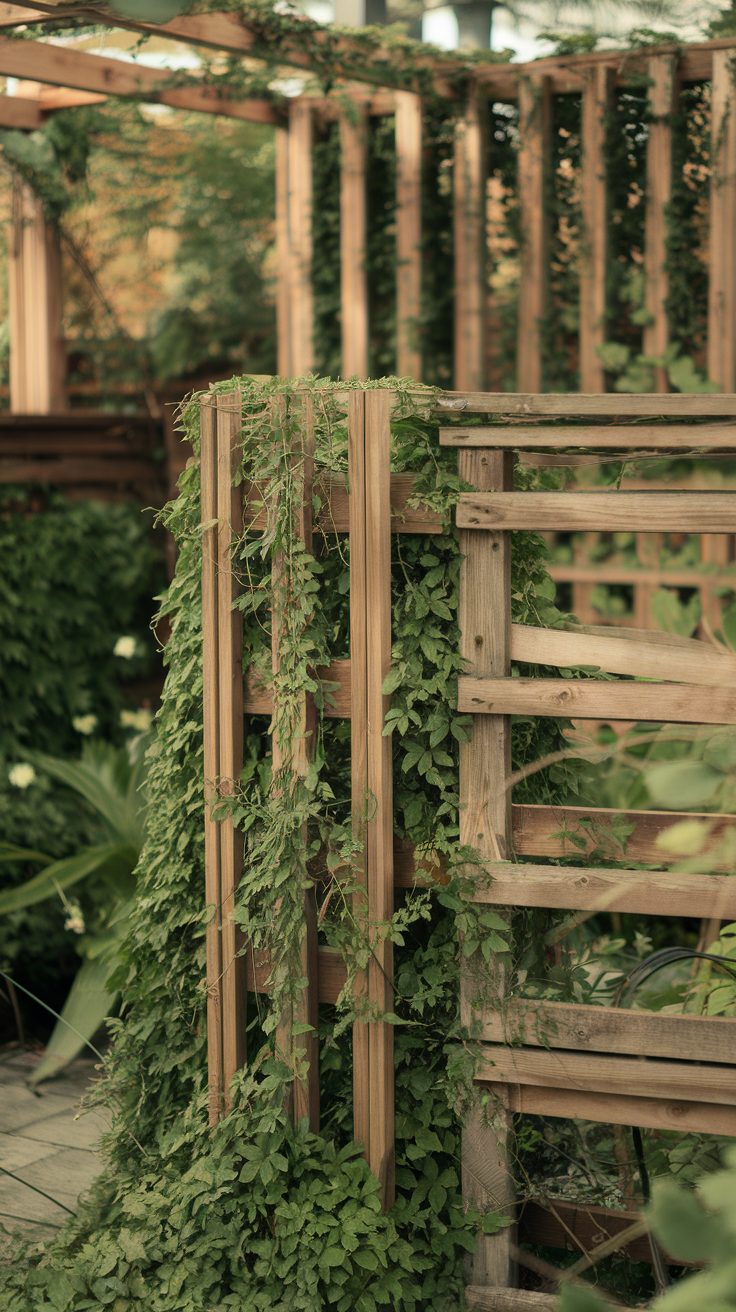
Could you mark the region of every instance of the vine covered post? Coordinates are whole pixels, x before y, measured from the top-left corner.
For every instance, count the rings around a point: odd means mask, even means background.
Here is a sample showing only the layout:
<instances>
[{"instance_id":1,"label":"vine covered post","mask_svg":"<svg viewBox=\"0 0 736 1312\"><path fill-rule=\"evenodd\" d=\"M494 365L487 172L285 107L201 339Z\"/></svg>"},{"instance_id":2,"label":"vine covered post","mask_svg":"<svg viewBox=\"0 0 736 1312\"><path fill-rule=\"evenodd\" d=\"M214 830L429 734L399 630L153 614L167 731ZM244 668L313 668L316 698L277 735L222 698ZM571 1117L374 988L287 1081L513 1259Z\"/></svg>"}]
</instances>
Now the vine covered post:
<instances>
[{"instance_id":1,"label":"vine covered post","mask_svg":"<svg viewBox=\"0 0 736 1312\"><path fill-rule=\"evenodd\" d=\"M304 983L297 995L286 1003L276 1031L276 1050L294 1073L288 1100L288 1110L295 1124L306 1118L313 1132L319 1131L318 993L317 919L314 889L310 887L303 892L303 927L299 950L299 973ZM290 408L299 414L299 438L290 459L290 472L299 491L299 503L294 507L291 529L295 537L311 555L313 544L312 506L314 469L314 440L313 401L309 395L276 398L272 403L274 432L279 432ZM295 735L287 742L278 730L286 727L272 723L272 768L275 779L283 768L292 774L297 785L306 776L314 751L317 718L313 695L304 692L299 698L295 723L287 728ZM275 676L280 666L282 637L287 608L293 604L287 560L281 550L275 554L272 569L272 669ZM310 839L305 827L302 838L305 849Z\"/></svg>"},{"instance_id":2,"label":"vine covered post","mask_svg":"<svg viewBox=\"0 0 736 1312\"><path fill-rule=\"evenodd\" d=\"M367 217L366 175L367 153L366 147L367 121L365 110L355 105L340 118L340 269L341 295L341 370L343 377L367 378L368 372L368 353L369 337L366 253Z\"/></svg>"},{"instance_id":3,"label":"vine covered post","mask_svg":"<svg viewBox=\"0 0 736 1312\"><path fill-rule=\"evenodd\" d=\"M708 377L724 391L736 391L736 106L734 102L733 52L724 49L713 52L711 115L711 160L708 343Z\"/></svg>"},{"instance_id":4,"label":"vine covered post","mask_svg":"<svg viewBox=\"0 0 736 1312\"><path fill-rule=\"evenodd\" d=\"M508 533L460 531L461 566L459 600L459 622L461 653L467 670L479 677L504 677L510 674L510 541ZM471 847L483 860L509 860L512 843L510 778L510 719L503 715L475 715L470 739L460 746L460 844ZM514 1192L510 1163L511 1119L506 1092L501 1085L493 1087L494 1109L486 1119L479 1108L472 1111L464 1127L462 1157L463 1194L466 1205L513 1214ZM477 1286L511 1287L515 1280L515 1266L512 1256L513 1229L510 1225L492 1236L479 1235L472 1264L472 1283ZM478 450L459 452L459 476L480 491L505 491L513 488L513 453ZM475 981L467 973L461 980L461 1010L464 1025L473 1022ZM497 963L493 983L496 1006L500 1007L505 981L505 969Z\"/></svg>"},{"instance_id":5,"label":"vine covered post","mask_svg":"<svg viewBox=\"0 0 736 1312\"><path fill-rule=\"evenodd\" d=\"M672 117L676 109L677 88L675 63L672 55L657 55L648 60L649 89L648 104L650 119L646 164L646 197L644 262L646 323L643 334L643 352L647 356L663 359L669 343L667 304L669 285L667 269L667 210L672 196ZM663 363L655 367L655 391L668 391L668 374Z\"/></svg>"},{"instance_id":6,"label":"vine covered post","mask_svg":"<svg viewBox=\"0 0 736 1312\"><path fill-rule=\"evenodd\" d=\"M601 64L584 70L582 101L582 187L581 199L583 234L580 267L579 365L580 388L584 392L603 392L605 388L605 372L597 350L605 341L608 200L607 198L606 149L606 126L613 93L614 71L609 65Z\"/></svg>"},{"instance_id":7,"label":"vine covered post","mask_svg":"<svg viewBox=\"0 0 736 1312\"><path fill-rule=\"evenodd\" d=\"M518 155L520 221L521 225L521 259L518 312L517 387L521 392L539 392L543 384L542 336L543 321L547 311L549 275L549 226L545 190L551 155L551 85L549 76L530 77L521 75L518 88L520 145Z\"/></svg>"},{"instance_id":8,"label":"vine covered post","mask_svg":"<svg viewBox=\"0 0 736 1312\"><path fill-rule=\"evenodd\" d=\"M233 606L240 590L233 562L233 549L243 530L242 489L232 484L239 453L238 441L242 425L240 391L217 394L217 596L219 688L219 795L233 795L243 764L244 686L242 663L242 617ZM246 1052L246 976L242 934L234 920L235 900L243 862L243 838L229 815L220 822L220 865L222 980L223 1076L225 1108L229 1106L229 1088L232 1078L244 1063Z\"/></svg>"},{"instance_id":9,"label":"vine covered post","mask_svg":"<svg viewBox=\"0 0 736 1312\"><path fill-rule=\"evenodd\" d=\"M396 295L397 375L420 379L422 372L422 355L420 341L422 254L422 105L420 97L409 92L399 92L396 96L395 131L396 137Z\"/></svg>"},{"instance_id":10,"label":"vine covered post","mask_svg":"<svg viewBox=\"0 0 736 1312\"><path fill-rule=\"evenodd\" d=\"M486 241L485 204L487 141L485 126L484 102L477 91L473 91L468 99L463 116L458 120L455 131L453 199L454 251L454 387L463 390L481 389L484 383L486 335Z\"/></svg>"}]
</instances>

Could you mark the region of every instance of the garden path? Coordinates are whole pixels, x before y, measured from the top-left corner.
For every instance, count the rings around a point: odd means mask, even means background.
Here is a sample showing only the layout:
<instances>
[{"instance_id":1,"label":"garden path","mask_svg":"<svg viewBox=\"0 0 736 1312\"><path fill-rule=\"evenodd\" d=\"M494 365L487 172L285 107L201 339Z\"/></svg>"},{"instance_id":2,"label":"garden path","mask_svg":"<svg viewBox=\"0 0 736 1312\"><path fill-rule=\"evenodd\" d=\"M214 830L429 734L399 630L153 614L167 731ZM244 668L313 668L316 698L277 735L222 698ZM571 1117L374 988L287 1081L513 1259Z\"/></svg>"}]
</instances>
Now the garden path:
<instances>
[{"instance_id":1,"label":"garden path","mask_svg":"<svg viewBox=\"0 0 736 1312\"><path fill-rule=\"evenodd\" d=\"M94 1077L94 1063L78 1060L60 1076L32 1091L26 1082L39 1056L13 1048L0 1051L0 1243L8 1235L21 1233L25 1238L50 1238L74 1210L79 1195L88 1189L101 1168L96 1146L107 1125L103 1113L80 1109L80 1101Z\"/></svg>"}]
</instances>

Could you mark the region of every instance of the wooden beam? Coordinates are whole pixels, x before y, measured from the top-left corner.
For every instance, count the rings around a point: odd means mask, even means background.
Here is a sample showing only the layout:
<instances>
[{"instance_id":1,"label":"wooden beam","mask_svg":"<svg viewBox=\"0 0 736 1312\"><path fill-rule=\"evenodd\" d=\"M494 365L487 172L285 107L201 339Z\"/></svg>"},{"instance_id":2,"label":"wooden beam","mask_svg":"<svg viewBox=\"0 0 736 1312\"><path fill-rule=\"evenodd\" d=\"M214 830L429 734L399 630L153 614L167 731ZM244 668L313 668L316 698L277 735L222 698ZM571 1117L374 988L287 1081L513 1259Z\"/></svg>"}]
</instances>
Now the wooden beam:
<instances>
[{"instance_id":1,"label":"wooden beam","mask_svg":"<svg viewBox=\"0 0 736 1312\"><path fill-rule=\"evenodd\" d=\"M485 103L473 94L468 99L464 115L456 121L453 181L454 294L454 381L457 388L478 388L483 386L485 366L486 254L485 229L486 143Z\"/></svg>"},{"instance_id":2,"label":"wooden beam","mask_svg":"<svg viewBox=\"0 0 736 1312\"><path fill-rule=\"evenodd\" d=\"M525 450L548 449L558 452L567 448L573 449L642 451L655 450L679 451L688 450L736 450L736 423L665 425L636 424L622 425L540 425L526 424L444 428L440 428L440 444L452 447Z\"/></svg>"},{"instance_id":3,"label":"wooden beam","mask_svg":"<svg viewBox=\"0 0 736 1312\"><path fill-rule=\"evenodd\" d=\"M590 852L605 853L608 860L664 866L675 864L678 858L666 852L659 844L660 836L683 819L701 821L707 838L704 859L713 854L711 869L730 869L727 855L718 851L722 838L736 827L736 816L690 812L627 810L604 808L526 804L512 806L514 848L518 855L579 860Z\"/></svg>"},{"instance_id":4,"label":"wooden beam","mask_svg":"<svg viewBox=\"0 0 736 1312\"><path fill-rule=\"evenodd\" d=\"M736 1137L736 1107L702 1101L682 1100L664 1089L654 1097L634 1096L618 1093L592 1091L584 1087L575 1089L546 1087L535 1085L516 1085L512 1083L508 1087L509 1102L513 1111L527 1115L538 1115L556 1118L587 1120L601 1123L673 1131L679 1134L698 1133ZM635 1077L630 1087L639 1087ZM693 1082L696 1086L698 1077L696 1071Z\"/></svg>"},{"instance_id":5,"label":"wooden beam","mask_svg":"<svg viewBox=\"0 0 736 1312\"><path fill-rule=\"evenodd\" d=\"M458 682L458 708L461 712L570 718L727 725L736 723L736 692L728 689L703 688L682 684L624 681L599 682L593 679L572 680L528 678L491 679L464 676Z\"/></svg>"},{"instance_id":6,"label":"wooden beam","mask_svg":"<svg viewBox=\"0 0 736 1312\"><path fill-rule=\"evenodd\" d=\"M574 1093L578 1090L628 1096L634 1088L641 1097L688 1102L704 1102L727 1107L736 1114L733 1066L705 1064L593 1053L584 1053L555 1050L553 1059L547 1051L525 1047L517 1048L483 1043L476 1078L483 1082L561 1089Z\"/></svg>"},{"instance_id":7,"label":"wooden beam","mask_svg":"<svg viewBox=\"0 0 736 1312\"><path fill-rule=\"evenodd\" d=\"M733 95L732 54L725 49L713 54L713 74L711 108L711 167L708 331L708 376L725 391L736 389L736 112Z\"/></svg>"},{"instance_id":8,"label":"wooden beam","mask_svg":"<svg viewBox=\"0 0 736 1312\"><path fill-rule=\"evenodd\" d=\"M556 531L587 530L696 533L733 532L736 525L736 493L678 491L674 492L637 492L465 493L459 498L456 515L457 527L496 530L526 529Z\"/></svg>"},{"instance_id":9,"label":"wooden beam","mask_svg":"<svg viewBox=\"0 0 736 1312\"><path fill-rule=\"evenodd\" d=\"M420 97L409 93L397 93L395 115L396 161L396 301L397 375L418 380L422 378L421 322L422 257L422 102Z\"/></svg>"},{"instance_id":10,"label":"wooden beam","mask_svg":"<svg viewBox=\"0 0 736 1312\"><path fill-rule=\"evenodd\" d=\"M663 417L685 417L736 416L736 394L611 394L549 393L545 394L480 392L470 391L444 392L437 401L438 412L493 414L521 416L558 416L573 417L612 416L620 419L625 416L654 418Z\"/></svg>"},{"instance_id":11,"label":"wooden beam","mask_svg":"<svg viewBox=\"0 0 736 1312\"><path fill-rule=\"evenodd\" d=\"M440 514L420 506L410 506L406 504L414 497L415 475L392 474L390 480L391 532L430 534L442 534L444 521ZM323 506L316 520L316 526L325 533L348 532L350 524L350 505L351 495L343 479L318 478L317 486ZM257 487L252 485L256 495L249 493L249 501L255 500L254 514L248 520L248 527L258 531L266 525L266 511L257 495Z\"/></svg>"},{"instance_id":12,"label":"wooden beam","mask_svg":"<svg viewBox=\"0 0 736 1312\"><path fill-rule=\"evenodd\" d=\"M648 105L650 120L647 147L646 169L644 277L645 281L645 307L648 317L643 334L643 351L645 355L661 359L666 352L669 342L667 303L669 284L667 269L667 243L668 221L667 212L672 193L672 116L676 108L677 92L674 57L667 55L653 56L648 63L649 86ZM654 370L656 391L667 391L669 385L666 367L660 363Z\"/></svg>"},{"instance_id":13,"label":"wooden beam","mask_svg":"<svg viewBox=\"0 0 736 1312\"><path fill-rule=\"evenodd\" d=\"M367 378L369 371L369 325L366 238L367 232L367 119L364 112L354 109L340 117L340 275L341 297L341 373L344 378Z\"/></svg>"},{"instance_id":14,"label":"wooden beam","mask_svg":"<svg viewBox=\"0 0 736 1312\"><path fill-rule=\"evenodd\" d=\"M728 876L671 872L656 872L604 867L589 868L505 863L491 866L492 884L478 893L478 900L495 906L519 906L657 916L691 917L696 907L698 914L720 920L732 920L736 914L736 891ZM660 851L652 859L662 860ZM627 851L626 856L631 860L634 854Z\"/></svg>"},{"instance_id":15,"label":"wooden beam","mask_svg":"<svg viewBox=\"0 0 736 1312\"><path fill-rule=\"evenodd\" d=\"M0 100L0 127L5 129L34 131L42 126L43 118L38 101L27 97L6 95L1 95Z\"/></svg>"},{"instance_id":16,"label":"wooden beam","mask_svg":"<svg viewBox=\"0 0 736 1312\"><path fill-rule=\"evenodd\" d=\"M607 199L606 150L607 120L613 96L613 69L604 64L586 70L582 96L582 180L581 203L583 234L580 259L579 368L580 387L583 392L603 392L605 388L605 372L598 351L605 342L608 204Z\"/></svg>"},{"instance_id":17,"label":"wooden beam","mask_svg":"<svg viewBox=\"0 0 736 1312\"><path fill-rule=\"evenodd\" d=\"M475 1312L555 1312L559 1304L559 1300L557 1296L536 1293L531 1291L498 1288L494 1289L487 1286L468 1286L465 1291L466 1305Z\"/></svg>"},{"instance_id":18,"label":"wooden beam","mask_svg":"<svg viewBox=\"0 0 736 1312\"><path fill-rule=\"evenodd\" d=\"M313 113L308 103L300 99L289 104L288 153L289 299L290 349L290 362L291 376L298 378L310 372L314 366L314 315L312 269L313 247L312 223L313 187L312 167Z\"/></svg>"},{"instance_id":19,"label":"wooden beam","mask_svg":"<svg viewBox=\"0 0 736 1312\"><path fill-rule=\"evenodd\" d=\"M10 359L10 407L15 412L46 414L65 409L65 354L63 334L63 293L60 241L58 229L46 219L41 200L24 181L15 176L12 184L11 225L8 247L8 280Z\"/></svg>"},{"instance_id":20,"label":"wooden beam","mask_svg":"<svg viewBox=\"0 0 736 1312\"><path fill-rule=\"evenodd\" d=\"M639 678L661 679L664 673L669 681L716 687L736 687L736 653L707 642L654 631L600 627L550 629L514 624L511 631L511 655L513 660L525 663L560 667L594 667L610 673L630 675Z\"/></svg>"},{"instance_id":21,"label":"wooden beam","mask_svg":"<svg viewBox=\"0 0 736 1312\"><path fill-rule=\"evenodd\" d=\"M479 535L466 531L460 533L461 567L459 601L460 652L466 668L476 675L505 676L510 673L510 541L507 534ZM490 717L474 716L469 740L461 744L459 769L460 841L486 859L497 860L510 855L512 838L510 778L510 722L502 715ZM502 1097L490 1121L476 1108L464 1124L462 1150L463 1202L482 1211L492 1209L514 1215L514 1184L510 1166L512 1125ZM511 1248L513 1230L507 1227L494 1236L477 1236L472 1262L473 1281L481 1285L508 1286L514 1283L515 1268ZM513 486L513 460L507 453L466 451L459 455L459 476L480 490L497 491ZM471 1029L477 1017L474 1002L475 991L471 962L461 976L461 1014L464 1025ZM497 966L493 986L500 999L504 990L503 967Z\"/></svg>"},{"instance_id":22,"label":"wooden beam","mask_svg":"<svg viewBox=\"0 0 736 1312\"><path fill-rule=\"evenodd\" d=\"M549 226L546 199L546 185L551 157L551 87L548 79L522 76L519 83L519 129L520 143L518 157L520 221L521 227L521 262L519 288L517 357L516 378L518 388L540 393L543 387L542 328L548 302L548 270Z\"/></svg>"},{"instance_id":23,"label":"wooden beam","mask_svg":"<svg viewBox=\"0 0 736 1312\"><path fill-rule=\"evenodd\" d=\"M194 80L186 85L172 86L172 73L123 60L90 54L67 47L36 41L19 40L0 36L0 75L32 79L44 83L107 95L136 99L181 109L220 115L268 124L278 124L283 120L272 102L262 99L252 99L222 96L216 89Z\"/></svg>"}]
</instances>

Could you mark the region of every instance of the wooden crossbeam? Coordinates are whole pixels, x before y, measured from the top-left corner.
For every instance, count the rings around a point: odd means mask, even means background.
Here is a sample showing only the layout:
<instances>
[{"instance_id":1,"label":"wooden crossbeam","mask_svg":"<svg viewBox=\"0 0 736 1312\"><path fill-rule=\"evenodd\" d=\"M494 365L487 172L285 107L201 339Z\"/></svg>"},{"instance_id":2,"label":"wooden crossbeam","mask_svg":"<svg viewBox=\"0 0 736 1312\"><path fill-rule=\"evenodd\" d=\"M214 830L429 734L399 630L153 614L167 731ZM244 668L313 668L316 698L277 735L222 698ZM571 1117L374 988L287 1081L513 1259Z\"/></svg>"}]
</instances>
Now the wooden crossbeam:
<instances>
[{"instance_id":1,"label":"wooden crossbeam","mask_svg":"<svg viewBox=\"0 0 736 1312\"><path fill-rule=\"evenodd\" d=\"M493 530L531 529L556 531L595 530L615 531L716 533L733 531L736 526L736 493L678 491L674 492L617 492L463 493L459 499L456 517L457 527Z\"/></svg>"},{"instance_id":2,"label":"wooden crossbeam","mask_svg":"<svg viewBox=\"0 0 736 1312\"><path fill-rule=\"evenodd\" d=\"M736 827L736 817L731 815L667 811L622 810L615 808L527 804L512 806L514 850L519 855L552 858L579 859L588 852L610 847L611 859L655 865L673 864L675 858L666 854L659 845L660 836L678 822L687 819L697 820L708 830L708 848L716 846L724 835Z\"/></svg>"},{"instance_id":3,"label":"wooden crossbeam","mask_svg":"<svg viewBox=\"0 0 736 1312\"><path fill-rule=\"evenodd\" d=\"M704 688L682 684L624 681L601 682L591 679L574 680L529 678L494 679L466 677L460 679L458 685L458 710L468 713L498 715L530 715L565 718L629 720L647 722L712 724L723 725L736 724L736 692L729 689Z\"/></svg>"},{"instance_id":4,"label":"wooden crossbeam","mask_svg":"<svg viewBox=\"0 0 736 1312\"><path fill-rule=\"evenodd\" d=\"M672 872L653 872L619 868L497 863L490 867L492 884L478 890L477 900L491 905L537 907L551 909L585 910L659 916L690 917L696 907L699 915L719 920L732 920L736 915L736 890L730 876ZM662 860L662 852L656 852L649 859ZM635 853L626 850L627 859L635 858ZM673 815L668 817L668 825L676 823Z\"/></svg>"},{"instance_id":5,"label":"wooden crossbeam","mask_svg":"<svg viewBox=\"0 0 736 1312\"><path fill-rule=\"evenodd\" d=\"M685 450L736 450L736 424L725 422L718 424L701 423L670 425L638 424L620 425L539 425L527 424L440 428L440 445L461 448L516 449L520 450L551 449L558 452L565 449L616 450L632 450L644 452L651 450L681 451Z\"/></svg>"},{"instance_id":6,"label":"wooden crossbeam","mask_svg":"<svg viewBox=\"0 0 736 1312\"><path fill-rule=\"evenodd\" d=\"M659 1130L674 1131L679 1134L698 1133L736 1137L736 1107L708 1101L704 1095L700 1100L685 1099L667 1087L666 1074L655 1096L633 1096L625 1092L600 1091L586 1087L586 1071L580 1086L559 1088L520 1083L512 1079L504 1084L511 1109L521 1114L585 1120L612 1125L636 1126ZM685 1065L695 1088L699 1079L699 1071ZM638 1078L631 1071L629 1088L639 1088ZM489 1073L488 1079L494 1080L497 1075ZM499 1086L491 1085L494 1094Z\"/></svg>"},{"instance_id":7,"label":"wooden crossbeam","mask_svg":"<svg viewBox=\"0 0 736 1312\"><path fill-rule=\"evenodd\" d=\"M276 125L284 121L275 101L251 98L238 99L236 95L224 96L214 88L193 80L184 85L172 85L172 73L123 60L91 54L70 48L38 41L23 41L0 36L0 75L18 77L99 94L130 98L177 108Z\"/></svg>"},{"instance_id":8,"label":"wooden crossbeam","mask_svg":"<svg viewBox=\"0 0 736 1312\"><path fill-rule=\"evenodd\" d=\"M28 97L1 95L0 100L0 127L9 129L34 131L42 126L43 118L40 106L38 101Z\"/></svg>"},{"instance_id":9,"label":"wooden crossbeam","mask_svg":"<svg viewBox=\"0 0 736 1312\"><path fill-rule=\"evenodd\" d=\"M579 667L594 667L610 673L629 675L639 678L661 679L664 674L671 681L718 687L736 687L736 653L702 641L654 631L600 627L568 627L564 629L550 629L514 624L511 631L511 656L515 661L562 668Z\"/></svg>"},{"instance_id":10,"label":"wooden crossbeam","mask_svg":"<svg viewBox=\"0 0 736 1312\"><path fill-rule=\"evenodd\" d=\"M511 393L468 391L459 392L445 391L438 399L436 411L448 413L486 414L528 417L537 416L555 416L590 419L594 417L645 417L651 419L662 417L695 418L736 416L736 394L651 394Z\"/></svg>"},{"instance_id":11,"label":"wooden crossbeam","mask_svg":"<svg viewBox=\"0 0 736 1312\"><path fill-rule=\"evenodd\" d=\"M484 1043L477 1078L484 1081L569 1090L573 1092L579 1090L628 1096L634 1088L638 1096L690 1102L703 1102L726 1107L736 1114L733 1067L729 1065L699 1064L695 1070L690 1063L658 1059L556 1050L552 1053L529 1047L516 1048Z\"/></svg>"}]
</instances>

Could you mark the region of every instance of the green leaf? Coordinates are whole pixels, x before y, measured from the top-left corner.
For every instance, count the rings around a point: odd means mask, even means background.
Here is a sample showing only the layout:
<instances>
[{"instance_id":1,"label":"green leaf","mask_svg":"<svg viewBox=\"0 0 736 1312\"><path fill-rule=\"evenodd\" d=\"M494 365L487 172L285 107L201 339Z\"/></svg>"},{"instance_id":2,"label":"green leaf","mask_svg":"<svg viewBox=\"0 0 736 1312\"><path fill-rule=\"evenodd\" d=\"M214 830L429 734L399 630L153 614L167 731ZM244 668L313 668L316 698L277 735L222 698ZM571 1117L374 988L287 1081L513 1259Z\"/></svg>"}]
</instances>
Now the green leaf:
<instances>
[{"instance_id":1,"label":"green leaf","mask_svg":"<svg viewBox=\"0 0 736 1312\"><path fill-rule=\"evenodd\" d=\"M150 22L156 24L168 22L177 17L188 12L192 7L191 0L110 0L110 8L113 13L129 20Z\"/></svg>"},{"instance_id":2,"label":"green leaf","mask_svg":"<svg viewBox=\"0 0 736 1312\"><path fill-rule=\"evenodd\" d=\"M565 1284L562 1288L557 1312L609 1312L610 1304L603 1301L592 1290L576 1285Z\"/></svg>"},{"instance_id":3,"label":"green leaf","mask_svg":"<svg viewBox=\"0 0 736 1312\"><path fill-rule=\"evenodd\" d=\"M23 862L48 864L52 862L53 858L37 850L22 848L6 842L0 842L0 862Z\"/></svg>"},{"instance_id":4,"label":"green leaf","mask_svg":"<svg viewBox=\"0 0 736 1312\"><path fill-rule=\"evenodd\" d=\"M706 1211L694 1195L670 1181L659 1181L653 1185L652 1200L648 1213L654 1233L673 1257L686 1261L705 1261L714 1256L718 1246L718 1223Z\"/></svg>"},{"instance_id":5,"label":"green leaf","mask_svg":"<svg viewBox=\"0 0 736 1312\"><path fill-rule=\"evenodd\" d=\"M714 800L718 788L722 781L722 775L704 763L697 761L678 761L648 767L643 774L652 800L658 805L666 809L681 810L706 805Z\"/></svg>"},{"instance_id":6,"label":"green leaf","mask_svg":"<svg viewBox=\"0 0 736 1312\"><path fill-rule=\"evenodd\" d=\"M53 1077L78 1056L113 1010L117 995L108 991L106 986L110 971L109 961L101 958L85 961L80 967L56 1025L52 1033L41 1061L32 1074L30 1082L33 1086Z\"/></svg>"},{"instance_id":7,"label":"green leaf","mask_svg":"<svg viewBox=\"0 0 736 1312\"><path fill-rule=\"evenodd\" d=\"M136 861L136 852L118 843L109 843L83 849L79 853L52 863L23 884L0 893L0 914L8 914L39 903L92 876L111 875L121 878L131 873Z\"/></svg>"}]
</instances>

